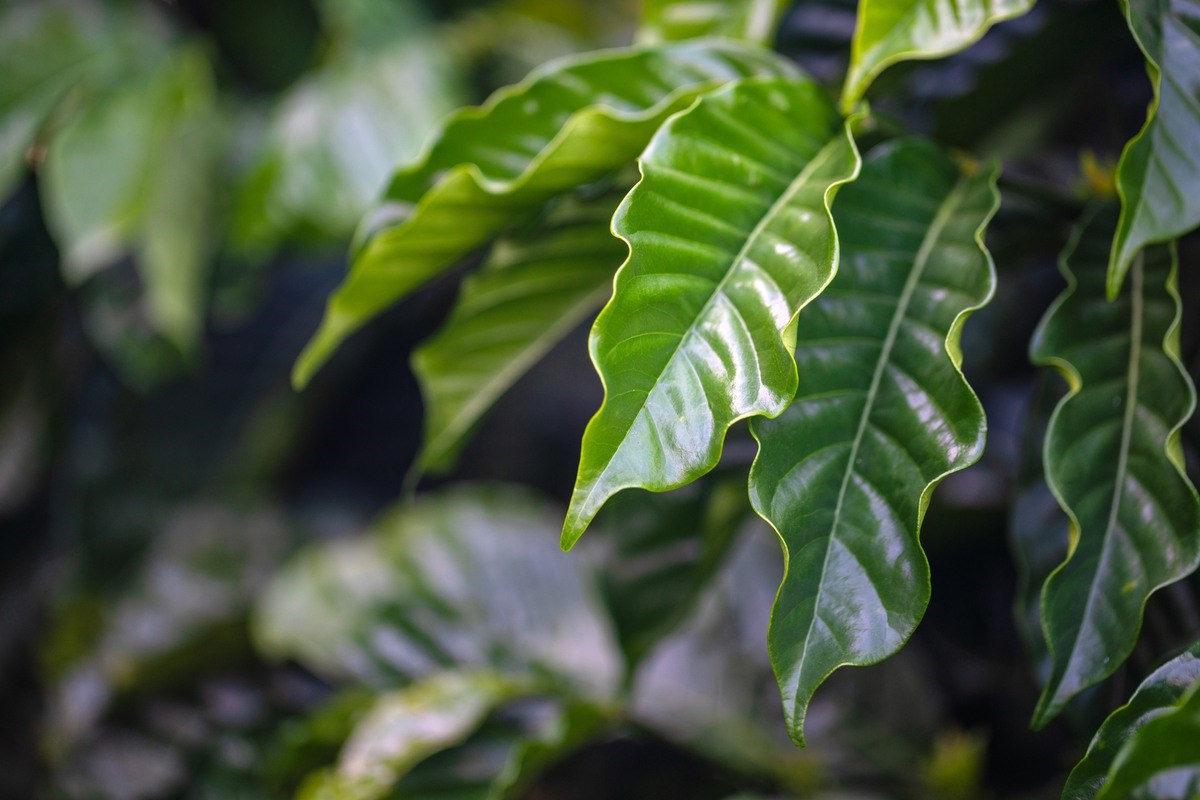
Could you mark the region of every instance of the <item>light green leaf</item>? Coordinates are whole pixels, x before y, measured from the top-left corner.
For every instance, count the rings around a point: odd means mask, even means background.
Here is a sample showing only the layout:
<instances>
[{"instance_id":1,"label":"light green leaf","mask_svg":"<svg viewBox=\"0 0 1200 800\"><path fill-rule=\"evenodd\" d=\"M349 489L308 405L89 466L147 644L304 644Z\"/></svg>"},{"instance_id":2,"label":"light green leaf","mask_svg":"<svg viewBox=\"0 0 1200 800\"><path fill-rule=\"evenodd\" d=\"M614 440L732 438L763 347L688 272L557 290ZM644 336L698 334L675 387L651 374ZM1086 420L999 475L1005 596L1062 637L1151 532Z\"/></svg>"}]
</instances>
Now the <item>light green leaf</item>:
<instances>
[{"instance_id":1,"label":"light green leaf","mask_svg":"<svg viewBox=\"0 0 1200 800\"><path fill-rule=\"evenodd\" d=\"M982 453L986 427L983 410L960 370L959 336L966 317L989 301L996 283L991 258L983 244L983 230L999 205L994 167L963 175L950 158L927 141L910 139L882 146L867 159L859 179L840 194L833 214L843 243L841 266L831 285L799 317L795 355L801 382L794 402L777 420L756 420L751 428L761 447L750 477L751 498L757 511L774 526L783 542L786 568L772 617L769 644L791 734L802 745L804 719L814 690L839 666L873 664L895 653L914 632L930 597L928 565L919 542L920 526L934 488L944 477L973 463Z\"/></svg>"},{"instance_id":2,"label":"light green leaf","mask_svg":"<svg viewBox=\"0 0 1200 800\"><path fill-rule=\"evenodd\" d=\"M870 85L887 67L902 61L941 58L963 49L980 39L992 25L1026 13L1033 5L1033 0L860 0L857 25L852 45L850 63L842 94L843 109L850 110L861 100Z\"/></svg>"},{"instance_id":3,"label":"light green leaf","mask_svg":"<svg viewBox=\"0 0 1200 800\"><path fill-rule=\"evenodd\" d=\"M396 507L381 518L372 537L332 542L305 550L275 578L258 604L255 639L266 656L295 659L328 679L352 679L384 689L447 668L482 667L518 677L535 676L571 687L576 696L611 697L621 678L620 653L597 591L591 567L583 558L565 559L555 545L554 508L513 487L459 488Z\"/></svg>"},{"instance_id":4,"label":"light green leaf","mask_svg":"<svg viewBox=\"0 0 1200 800\"><path fill-rule=\"evenodd\" d=\"M598 179L633 160L665 118L690 104L698 95L745 75L788 75L793 68L766 50L727 41L698 41L602 52L552 62L517 85L499 91L483 107L466 109L452 117L419 161L395 175L373 227L355 250L350 274L330 300L320 328L297 362L293 380L302 386L346 337L376 314L396 302L519 219L530 215L555 195Z\"/></svg>"},{"instance_id":5,"label":"light green leaf","mask_svg":"<svg viewBox=\"0 0 1200 800\"><path fill-rule=\"evenodd\" d=\"M1105 784L1096 796L1098 800L1173 800L1200 796L1200 682L1195 682L1172 710L1146 722L1134 733L1115 759Z\"/></svg>"},{"instance_id":6,"label":"light green leaf","mask_svg":"<svg viewBox=\"0 0 1200 800\"><path fill-rule=\"evenodd\" d=\"M145 289L148 315L153 326L186 352L194 348L201 326L215 173L220 155L221 122L215 107L215 88L206 57L196 49L185 49L154 72L114 89L64 127L49 146L44 167L42 190L47 222L62 251L64 276L70 284L78 284L132 252Z\"/></svg>"},{"instance_id":7,"label":"light green leaf","mask_svg":"<svg viewBox=\"0 0 1200 800\"><path fill-rule=\"evenodd\" d=\"M1194 0L1124 0L1122 4L1131 29L1146 58L1154 94L1144 127L1126 146L1117 170L1117 189L1122 201L1121 215L1112 247L1107 285L1110 298L1115 297L1137 253L1150 244L1170 241L1200 224L1200 8Z\"/></svg>"},{"instance_id":8,"label":"light green leaf","mask_svg":"<svg viewBox=\"0 0 1200 800\"><path fill-rule=\"evenodd\" d=\"M528 231L497 242L481 270L464 281L457 304L442 329L414 353L413 365L426 402L425 442L421 457L421 468L437 471L451 467L469 434L493 403L556 344L593 314L610 297L613 275L628 250L609 230L610 219L621 197L612 191L589 199L567 198L545 221Z\"/></svg>"},{"instance_id":9,"label":"light green leaf","mask_svg":"<svg viewBox=\"0 0 1200 800\"><path fill-rule=\"evenodd\" d=\"M1084 757L1071 773L1062 796L1062 800L1093 800L1104 785L1109 771L1121 748L1136 735L1141 728L1152 720L1174 711L1188 690L1200 680L1200 642L1186 652L1169 661L1146 678L1126 705L1111 714L1096 733Z\"/></svg>"},{"instance_id":10,"label":"light green leaf","mask_svg":"<svg viewBox=\"0 0 1200 800\"><path fill-rule=\"evenodd\" d=\"M1054 667L1034 716L1034 725L1043 726L1076 694L1110 675L1128 656L1136 642L1145 603L1152 592L1191 573L1200 561L1200 502L1184 471L1178 431L1195 407L1195 391L1179 360L1179 301L1173 251L1165 247L1151 248L1135 259L1128 288L1114 303L1106 299L1107 253L1115 219L1103 212L1085 221L1061 263L1069 287L1045 315L1031 346L1033 361L1059 369L1071 390L1057 407L1047 432L1044 457L1047 481L1073 522L1070 554L1047 580L1042 593L1042 620Z\"/></svg>"},{"instance_id":11,"label":"light green leaf","mask_svg":"<svg viewBox=\"0 0 1200 800\"><path fill-rule=\"evenodd\" d=\"M708 36L722 36L770 45L780 18L788 4L785 0L645 0L640 38L646 41L663 41L682 40Z\"/></svg>"},{"instance_id":12,"label":"light green leaf","mask_svg":"<svg viewBox=\"0 0 1200 800\"><path fill-rule=\"evenodd\" d=\"M506 678L484 671L462 673L446 672L380 697L356 725L342 749L336 767L316 773L305 781L297 795L300 800L376 800L391 796L392 789L416 765L433 754L463 742L481 725L490 711L525 690Z\"/></svg>"},{"instance_id":13,"label":"light green leaf","mask_svg":"<svg viewBox=\"0 0 1200 800\"><path fill-rule=\"evenodd\" d=\"M660 492L688 483L717 464L727 427L746 416L779 414L788 404L797 386L790 331L801 308L825 287L837 264L838 246L829 208L837 187L855 177L860 161L850 134L822 89L809 79L750 79L708 96L663 126L639 161L643 177L616 213L612 227L630 246L630 258L617 274L614 295L593 326L589 348L606 390L605 401L586 429L576 485L563 529L563 546L572 546L607 499L622 489L638 487Z\"/></svg>"}]
</instances>

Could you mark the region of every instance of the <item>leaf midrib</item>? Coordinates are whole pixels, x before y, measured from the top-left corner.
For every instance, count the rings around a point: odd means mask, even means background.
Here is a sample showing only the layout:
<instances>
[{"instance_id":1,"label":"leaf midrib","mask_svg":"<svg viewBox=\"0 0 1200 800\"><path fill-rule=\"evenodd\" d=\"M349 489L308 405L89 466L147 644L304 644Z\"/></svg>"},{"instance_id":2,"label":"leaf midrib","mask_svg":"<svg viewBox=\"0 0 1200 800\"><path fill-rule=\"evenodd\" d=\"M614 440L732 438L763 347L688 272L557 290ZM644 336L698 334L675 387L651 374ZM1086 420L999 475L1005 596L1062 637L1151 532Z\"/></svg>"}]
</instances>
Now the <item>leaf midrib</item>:
<instances>
[{"instance_id":1,"label":"leaf midrib","mask_svg":"<svg viewBox=\"0 0 1200 800\"><path fill-rule=\"evenodd\" d=\"M719 282L715 284L704 304L694 316L669 357L665 360L649 391L645 392L638 410L631 420L630 427L640 418L654 389L660 385L662 376L679 355L685 344L691 339L698 329L697 321L705 318L718 297L725 294L725 287L749 253L750 249L763 233L768 225L808 182L816 171L831 159L842 144L840 136L835 138L821 148L756 224ZM582 506L586 509L609 469L628 441L627 434L605 462L605 466L595 478Z\"/></svg>"},{"instance_id":2,"label":"leaf midrib","mask_svg":"<svg viewBox=\"0 0 1200 800\"><path fill-rule=\"evenodd\" d=\"M939 207L920 246L893 315L868 388L835 506L834 517L826 543L814 605L808 628L803 640L804 646L796 671L801 676L810 650L809 644L820 612L820 604L828 569L833 540L837 536L845 503L846 492L855 470L855 461L875 404L884 372L891 359L892 350L916 288L932 254L935 245L961 203L966 192L966 181L960 180Z\"/></svg>"},{"instance_id":3,"label":"leaf midrib","mask_svg":"<svg viewBox=\"0 0 1200 800\"><path fill-rule=\"evenodd\" d=\"M1130 347L1130 357L1126 372L1127 386L1117 466L1115 474L1113 496L1105 529L1099 561L1090 584L1080 626L1073 635L1071 647L1063 673L1064 678L1076 657L1081 639L1080 633L1090 616L1097 596L1097 578L1104 570L1111 556L1112 535L1117 523L1125 491L1124 487L1128 471L1128 458L1132 440L1132 430L1137 407L1144 318L1143 284L1144 280L1144 251L1138 254L1131 269L1131 316L1129 329ZM1061 677L1055 693L1061 688Z\"/></svg>"}]
</instances>

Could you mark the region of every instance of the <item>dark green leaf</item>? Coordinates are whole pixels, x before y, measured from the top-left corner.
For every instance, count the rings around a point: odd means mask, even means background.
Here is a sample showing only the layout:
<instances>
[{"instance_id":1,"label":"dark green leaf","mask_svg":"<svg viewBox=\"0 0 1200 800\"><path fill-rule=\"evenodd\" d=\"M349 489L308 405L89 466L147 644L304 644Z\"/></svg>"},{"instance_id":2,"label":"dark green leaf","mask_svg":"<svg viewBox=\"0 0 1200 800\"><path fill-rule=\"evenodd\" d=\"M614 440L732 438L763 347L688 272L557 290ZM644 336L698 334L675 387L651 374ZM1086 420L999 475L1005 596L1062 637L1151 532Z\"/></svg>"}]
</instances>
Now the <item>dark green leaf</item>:
<instances>
[{"instance_id":1,"label":"dark green leaf","mask_svg":"<svg viewBox=\"0 0 1200 800\"><path fill-rule=\"evenodd\" d=\"M978 40L993 24L1024 14L1033 6L1033 0L860 0L858 22L852 45L851 59L842 94L843 109L853 108L864 95L870 85L887 67L905 60L940 58L961 50Z\"/></svg>"},{"instance_id":2,"label":"dark green leaf","mask_svg":"<svg viewBox=\"0 0 1200 800\"><path fill-rule=\"evenodd\" d=\"M1122 212L1112 247L1108 287L1109 297L1115 296L1137 253L1149 244L1167 242L1200 224L1200 8L1194 0L1123 0L1122 5L1134 36L1144 54L1155 94L1144 127L1126 146L1117 171L1117 188L1122 200Z\"/></svg>"},{"instance_id":3,"label":"dark green leaf","mask_svg":"<svg viewBox=\"0 0 1200 800\"><path fill-rule=\"evenodd\" d=\"M839 195L834 215L843 246L841 266L831 285L799 317L796 352L801 384L793 404L777 420L756 420L751 428L762 447L750 477L751 497L757 511L775 527L784 543L786 571L772 616L769 643L791 733L802 744L804 718L813 692L838 666L873 664L898 651L917 626L930 597L928 565L919 542L920 526L934 487L947 475L973 463L982 454L986 425L982 407L961 373L959 338L965 318L989 301L996 283L991 258L982 243L983 231L999 204L994 167L965 175L932 143L909 139L877 149L867 161L859 179Z\"/></svg>"},{"instance_id":4,"label":"dark green leaf","mask_svg":"<svg viewBox=\"0 0 1200 800\"><path fill-rule=\"evenodd\" d=\"M1106 782L1106 777L1119 751L1148 722L1174 710L1187 691L1200 680L1200 644L1196 644L1188 651L1166 663L1144 680L1128 703L1110 715L1095 735L1084 757L1071 773L1062 796L1063 800L1093 800Z\"/></svg>"},{"instance_id":5,"label":"dark green leaf","mask_svg":"<svg viewBox=\"0 0 1200 800\"><path fill-rule=\"evenodd\" d=\"M1144 723L1132 736L1116 757L1104 786L1096 796L1098 800L1175 800L1180 797L1192 800L1200 795L1200 683L1195 681L1173 709Z\"/></svg>"},{"instance_id":6,"label":"dark green leaf","mask_svg":"<svg viewBox=\"0 0 1200 800\"><path fill-rule=\"evenodd\" d=\"M1047 579L1042 596L1042 618L1054 668L1033 719L1039 727L1055 716L1072 696L1110 675L1128 656L1136 642L1145 603L1152 592L1191 573L1200 561L1200 502L1184 471L1178 431L1195 406L1195 391L1179 360L1179 304L1173 251L1165 247L1152 248L1135 259L1127 289L1114 303L1106 299L1107 250L1115 222L1110 214L1100 212L1080 228L1061 265L1069 287L1046 314L1031 346L1036 363L1053 366L1063 374L1071 390L1057 407L1047 432L1044 458L1047 481L1072 520L1072 542L1067 560Z\"/></svg>"},{"instance_id":7,"label":"dark green leaf","mask_svg":"<svg viewBox=\"0 0 1200 800\"><path fill-rule=\"evenodd\" d=\"M497 242L481 270L464 281L457 304L441 331L414 354L414 370L422 386L427 418L421 464L424 469L441 470L451 467L464 441L495 400L557 343L601 307L611 294L612 276L627 252L625 245L609 232L610 219L620 197L613 192L586 200L568 199L532 231Z\"/></svg>"},{"instance_id":8,"label":"dark green leaf","mask_svg":"<svg viewBox=\"0 0 1200 800\"><path fill-rule=\"evenodd\" d=\"M462 110L451 119L420 160L394 176L374 228L357 248L349 276L330 300L323 323L295 366L295 383L303 385L346 337L380 311L393 304L516 221L540 208L551 197L599 178L633 160L665 118L690 104L697 96L734 79L752 75L790 74L791 67L765 50L726 41L700 41L597 53L551 63L515 86L501 90L482 107Z\"/></svg>"},{"instance_id":9,"label":"dark green leaf","mask_svg":"<svg viewBox=\"0 0 1200 800\"><path fill-rule=\"evenodd\" d=\"M856 175L860 161L847 129L823 90L809 79L750 79L708 96L663 127L640 160L643 177L616 213L613 230L630 244L630 258L617 274L614 296L595 322L589 347L606 389L605 401L584 433L579 473L563 530L563 546L573 546L608 497L633 486L662 492L690 482L716 465L728 427L742 417L780 414L796 391L796 366L790 351L791 330L798 311L825 287L837 264L838 245L829 210L836 188Z\"/></svg>"}]
</instances>

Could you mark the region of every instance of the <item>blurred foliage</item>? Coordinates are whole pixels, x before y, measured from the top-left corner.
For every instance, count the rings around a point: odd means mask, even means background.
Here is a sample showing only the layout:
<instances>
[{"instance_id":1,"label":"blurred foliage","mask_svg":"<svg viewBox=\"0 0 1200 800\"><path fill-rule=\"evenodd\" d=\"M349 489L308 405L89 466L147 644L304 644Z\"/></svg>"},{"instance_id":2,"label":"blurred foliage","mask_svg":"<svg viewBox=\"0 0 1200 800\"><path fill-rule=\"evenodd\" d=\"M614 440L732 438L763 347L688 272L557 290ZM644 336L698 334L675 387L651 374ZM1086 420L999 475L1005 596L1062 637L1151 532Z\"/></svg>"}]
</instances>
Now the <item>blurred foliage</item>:
<instances>
[{"instance_id":1,"label":"blurred foliage","mask_svg":"<svg viewBox=\"0 0 1200 800\"><path fill-rule=\"evenodd\" d=\"M597 519L603 530L568 559L557 550L557 525L584 422L600 396L576 330L498 401L456 472L422 480L418 499L395 499L419 449L420 392L404 364L450 305L454 274L378 321L302 396L288 389L288 370L345 267L342 254L394 168L414 156L448 111L516 80L547 59L632 40L638 3L577 0L0 0L0 535L0 797L253 799L346 797L591 799L667 797L850 800L1054 797L1096 723L1156 665L1148 653L1071 710L1083 734L1062 723L1033 737L1024 728L1035 692L1008 609L1018 588L1004 555L1004 502L1024 461L1020 417L1034 391L1023 343L1058 286L1054 255L1083 190L1098 185L1143 113L1149 89L1114 4L1049 0L954 59L899 68L880 81L879 119L934 133L948 144L1009 160L995 251L1007 281L972 329L978 384L992 420L990 451L978 468L946 484L925 536L939 585L924 630L887 665L839 675L809 711L810 749L790 745L763 641L781 566L774 534L749 519L745 493L722 477L661 497L627 492ZM783 9L777 47L824 82L840 78L854 21L853 0L800 0ZM1152 606L1148 626L1155 643L1179 643L1200 629L1194 584ZM1020 474L1032 494L1013 514L1036 519L1047 498L1034 468ZM745 466L754 444L739 430L727 445L727 461ZM1025 640L1037 621L1026 582ZM1082 170L1082 148L1098 157Z\"/></svg>"}]
</instances>

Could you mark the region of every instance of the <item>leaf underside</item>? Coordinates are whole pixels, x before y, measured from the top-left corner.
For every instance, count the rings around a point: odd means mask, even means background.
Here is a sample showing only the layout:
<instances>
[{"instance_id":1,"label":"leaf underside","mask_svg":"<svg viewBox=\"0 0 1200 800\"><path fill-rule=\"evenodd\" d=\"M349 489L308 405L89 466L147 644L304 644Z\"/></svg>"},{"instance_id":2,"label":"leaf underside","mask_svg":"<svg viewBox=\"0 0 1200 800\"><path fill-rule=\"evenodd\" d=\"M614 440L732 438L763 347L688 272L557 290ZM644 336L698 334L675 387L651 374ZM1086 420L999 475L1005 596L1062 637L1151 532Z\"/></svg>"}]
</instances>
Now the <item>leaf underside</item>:
<instances>
[{"instance_id":1,"label":"leaf underside","mask_svg":"<svg viewBox=\"0 0 1200 800\"><path fill-rule=\"evenodd\" d=\"M1149 244L1170 241L1200 224L1200 4L1194 0L1136 0L1122 3L1131 29L1146 58L1155 96L1143 128L1127 145L1119 164L1116 180L1122 203L1121 216L1112 246L1108 288L1110 297L1117 293L1137 253Z\"/></svg>"},{"instance_id":2,"label":"leaf underside","mask_svg":"<svg viewBox=\"0 0 1200 800\"><path fill-rule=\"evenodd\" d=\"M809 79L750 79L701 99L691 110L674 118L656 135L640 161L643 177L614 217L614 231L630 245L630 258L617 274L614 295L593 326L589 349L607 390L604 403L585 431L578 477L562 533L565 548L576 541L608 497L632 486L661 492L687 483L716 466L727 427L742 417L779 414L795 393L796 371L786 334L798 311L826 285L837 261L837 241L828 209L835 189L858 173L858 154L830 99Z\"/></svg>"},{"instance_id":3,"label":"leaf underside","mask_svg":"<svg viewBox=\"0 0 1200 800\"><path fill-rule=\"evenodd\" d=\"M1145 251L1132 266L1130 284L1116 301L1107 301L1105 281L1109 243L1116 215L1103 212L1092 216L1082 227L1062 263L1070 285L1044 318L1031 347L1035 363L1056 366L1073 390L1057 406L1047 432L1044 457L1047 482L1072 520L1072 546L1068 557L1047 580L1042 593L1042 623L1051 654L1052 672L1033 719L1036 726L1045 725L1076 694L1110 675L1129 655L1136 642L1145 603L1152 592L1191 573L1200 561L1200 503L1183 470L1177 431L1195 407L1194 389L1179 361L1178 326L1180 313L1173 249L1158 246Z\"/></svg>"},{"instance_id":4,"label":"leaf underside","mask_svg":"<svg viewBox=\"0 0 1200 800\"><path fill-rule=\"evenodd\" d=\"M802 745L804 717L813 692L838 666L874 664L898 650L917 626L930 597L928 566L919 543L919 529L932 489L943 477L974 462L982 452L985 433L984 411L958 368L958 336L965 317L991 299L995 281L991 258L982 244L982 232L998 205L994 168L964 177L947 156L925 140L909 139L880 147L865 162L861 176L838 196L834 216L842 242L841 266L831 285L799 317L795 358L801 381L794 402L777 420L755 420L751 428L761 447L750 476L751 499L757 511L776 528L784 545L786 569L773 611L768 643L792 737Z\"/></svg>"},{"instance_id":5,"label":"leaf underside","mask_svg":"<svg viewBox=\"0 0 1200 800\"><path fill-rule=\"evenodd\" d=\"M851 48L851 59L842 94L843 109L853 108L864 95L872 82L888 67L901 61L940 58L961 50L978 40L994 24L1026 13L1033 6L1033 0L860 0L857 25Z\"/></svg>"},{"instance_id":6,"label":"leaf underside","mask_svg":"<svg viewBox=\"0 0 1200 800\"><path fill-rule=\"evenodd\" d=\"M1190 687L1200 681L1200 642L1184 653L1169 661L1146 678L1126 705L1111 714L1096 733L1084 757L1070 774L1061 800L1093 800L1104 785L1110 769L1119 751L1136 733L1146 723L1174 709Z\"/></svg>"},{"instance_id":7,"label":"leaf underside","mask_svg":"<svg viewBox=\"0 0 1200 800\"><path fill-rule=\"evenodd\" d=\"M633 160L666 117L690 104L699 94L745 76L791 74L792 67L768 51L730 41L702 40L596 53L551 63L515 86L501 90L482 107L464 109L451 118L419 161L394 176L374 225L354 251L350 274L330 299L321 326L295 365L294 382L304 385L344 339L385 308L392 305L518 220L534 214L549 198L598 179Z\"/></svg>"},{"instance_id":8,"label":"leaf underside","mask_svg":"<svg viewBox=\"0 0 1200 800\"><path fill-rule=\"evenodd\" d=\"M555 345L603 305L611 293L612 276L628 250L610 231L610 220L621 196L612 191L591 199L568 199L531 232L497 242L480 271L465 281L458 300L445 326L414 354L414 368L426 401L427 419L421 468L440 472L452 466L467 436L497 398Z\"/></svg>"}]
</instances>

